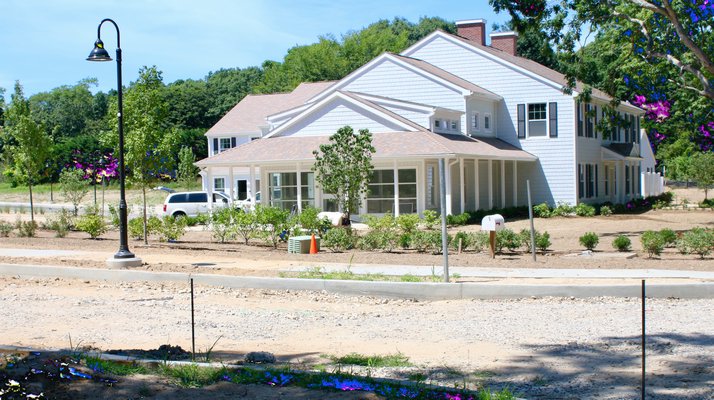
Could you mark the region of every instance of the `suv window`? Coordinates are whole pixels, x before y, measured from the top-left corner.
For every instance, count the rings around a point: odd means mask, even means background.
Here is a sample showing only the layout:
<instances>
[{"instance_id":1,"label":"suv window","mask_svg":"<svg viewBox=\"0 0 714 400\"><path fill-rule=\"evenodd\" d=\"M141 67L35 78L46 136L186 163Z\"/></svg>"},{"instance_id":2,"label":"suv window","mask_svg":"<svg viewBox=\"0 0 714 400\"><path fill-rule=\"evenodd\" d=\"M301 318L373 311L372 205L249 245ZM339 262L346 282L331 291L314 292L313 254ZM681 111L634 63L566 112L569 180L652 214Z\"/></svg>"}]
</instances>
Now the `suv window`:
<instances>
[{"instance_id":1,"label":"suv window","mask_svg":"<svg viewBox=\"0 0 714 400\"><path fill-rule=\"evenodd\" d=\"M207 193L189 193L188 196L188 202L191 203L206 203L207 201Z\"/></svg>"},{"instance_id":2,"label":"suv window","mask_svg":"<svg viewBox=\"0 0 714 400\"><path fill-rule=\"evenodd\" d=\"M228 198L218 193L213 193L213 199L214 203L219 202L228 203Z\"/></svg>"},{"instance_id":3,"label":"suv window","mask_svg":"<svg viewBox=\"0 0 714 400\"><path fill-rule=\"evenodd\" d=\"M168 203L183 203L187 202L187 194L174 194L169 198Z\"/></svg>"}]
</instances>

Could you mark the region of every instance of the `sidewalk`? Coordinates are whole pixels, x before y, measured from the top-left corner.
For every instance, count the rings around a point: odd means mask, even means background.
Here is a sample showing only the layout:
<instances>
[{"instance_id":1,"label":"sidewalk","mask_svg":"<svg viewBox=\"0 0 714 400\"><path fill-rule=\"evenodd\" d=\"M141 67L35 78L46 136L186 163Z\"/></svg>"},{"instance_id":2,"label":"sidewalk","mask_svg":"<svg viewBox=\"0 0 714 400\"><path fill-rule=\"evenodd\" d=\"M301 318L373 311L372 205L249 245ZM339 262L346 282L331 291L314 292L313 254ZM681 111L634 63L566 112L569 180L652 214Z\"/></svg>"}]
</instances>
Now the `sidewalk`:
<instances>
[{"instance_id":1,"label":"sidewalk","mask_svg":"<svg viewBox=\"0 0 714 400\"><path fill-rule=\"evenodd\" d=\"M0 264L0 275L27 277L51 277L121 281L187 282L191 277L199 284L243 288L256 288L280 290L323 290L345 294L379 296L433 300L473 298L517 298L537 296L597 297L602 296L636 297L640 295L642 278L647 280L647 295L651 297L714 298L714 272L646 269L633 270L613 269L564 269L522 268L514 269L479 267L450 267L449 271L452 278L458 276L461 283L440 283L299 279L174 272L159 272L136 270L117 270L45 265ZM332 264L320 267L325 271L350 271L355 274L381 274L397 276L411 275L418 276L441 276L443 271L441 266L343 264ZM0 256L37 258L60 257L69 257L80 260L102 261L108 257L106 253L58 250L0 248ZM219 261L221 268L249 268L244 261L231 262ZM211 264L212 260L195 258L184 260L190 264ZM290 266L282 271L304 271L314 266Z\"/></svg>"}]
</instances>

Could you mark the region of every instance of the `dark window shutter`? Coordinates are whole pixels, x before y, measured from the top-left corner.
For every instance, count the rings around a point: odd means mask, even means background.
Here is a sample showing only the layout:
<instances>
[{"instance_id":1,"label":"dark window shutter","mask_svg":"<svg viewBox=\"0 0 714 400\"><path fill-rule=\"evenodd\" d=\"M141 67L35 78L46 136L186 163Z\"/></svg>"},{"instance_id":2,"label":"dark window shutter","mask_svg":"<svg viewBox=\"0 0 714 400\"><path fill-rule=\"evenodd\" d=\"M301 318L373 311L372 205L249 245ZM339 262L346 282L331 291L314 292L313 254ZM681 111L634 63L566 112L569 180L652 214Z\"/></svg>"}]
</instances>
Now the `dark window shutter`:
<instances>
[{"instance_id":1,"label":"dark window shutter","mask_svg":"<svg viewBox=\"0 0 714 400\"><path fill-rule=\"evenodd\" d=\"M640 133L640 117L638 116L636 116L636 135L635 140L638 144L639 143Z\"/></svg>"},{"instance_id":2,"label":"dark window shutter","mask_svg":"<svg viewBox=\"0 0 714 400\"><path fill-rule=\"evenodd\" d=\"M525 104L518 104L517 106L518 132L518 138L525 138L526 136L525 110Z\"/></svg>"},{"instance_id":3,"label":"dark window shutter","mask_svg":"<svg viewBox=\"0 0 714 400\"><path fill-rule=\"evenodd\" d=\"M579 184L578 186L579 192L578 196L580 197L578 198L583 198L585 193L584 192L584 181L583 166L582 164L578 164L578 180Z\"/></svg>"},{"instance_id":4,"label":"dark window shutter","mask_svg":"<svg viewBox=\"0 0 714 400\"><path fill-rule=\"evenodd\" d=\"M578 136L583 136L583 131L582 110L582 106L580 102L576 102L577 114L577 121L578 127L577 125L578 132Z\"/></svg>"},{"instance_id":5,"label":"dark window shutter","mask_svg":"<svg viewBox=\"0 0 714 400\"><path fill-rule=\"evenodd\" d=\"M231 148L236 147L236 137L231 137Z\"/></svg>"},{"instance_id":6,"label":"dark window shutter","mask_svg":"<svg viewBox=\"0 0 714 400\"><path fill-rule=\"evenodd\" d=\"M552 101L549 105L549 128L550 134L549 132L550 137L558 137L557 126L557 103Z\"/></svg>"},{"instance_id":7,"label":"dark window shutter","mask_svg":"<svg viewBox=\"0 0 714 400\"><path fill-rule=\"evenodd\" d=\"M595 164L595 197L599 197L599 189L598 172L598 166L599 165Z\"/></svg>"},{"instance_id":8,"label":"dark window shutter","mask_svg":"<svg viewBox=\"0 0 714 400\"><path fill-rule=\"evenodd\" d=\"M593 129L593 133L595 137L596 140L597 138L597 106L593 106L595 109L595 127Z\"/></svg>"},{"instance_id":9,"label":"dark window shutter","mask_svg":"<svg viewBox=\"0 0 714 400\"><path fill-rule=\"evenodd\" d=\"M635 116L633 115L630 116L631 142L636 142L636 134L635 130L636 130Z\"/></svg>"},{"instance_id":10,"label":"dark window shutter","mask_svg":"<svg viewBox=\"0 0 714 400\"><path fill-rule=\"evenodd\" d=\"M213 154L218 154L219 150L219 140L218 138L214 138L213 141Z\"/></svg>"},{"instance_id":11,"label":"dark window shutter","mask_svg":"<svg viewBox=\"0 0 714 400\"><path fill-rule=\"evenodd\" d=\"M591 108L590 104L585 104L585 116L584 114L585 122L585 137L592 137L592 122L590 112Z\"/></svg>"}]
</instances>

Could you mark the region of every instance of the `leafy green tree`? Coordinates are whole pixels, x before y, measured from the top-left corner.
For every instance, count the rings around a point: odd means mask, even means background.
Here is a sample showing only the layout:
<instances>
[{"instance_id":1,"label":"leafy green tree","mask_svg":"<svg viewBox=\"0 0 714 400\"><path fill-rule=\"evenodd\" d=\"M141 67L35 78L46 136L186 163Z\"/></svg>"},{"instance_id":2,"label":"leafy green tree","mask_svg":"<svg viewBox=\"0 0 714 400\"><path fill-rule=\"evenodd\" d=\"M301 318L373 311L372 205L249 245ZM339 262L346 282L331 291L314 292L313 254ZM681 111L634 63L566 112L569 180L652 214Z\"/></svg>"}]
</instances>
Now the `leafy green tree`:
<instances>
[{"instance_id":1,"label":"leafy green tree","mask_svg":"<svg viewBox=\"0 0 714 400\"><path fill-rule=\"evenodd\" d=\"M708 191L714 184L714 153L709 152L707 153L699 153L693 156L691 162L691 176L693 180L697 182L698 187L704 190L705 194L705 200L708 200Z\"/></svg>"},{"instance_id":2,"label":"leafy green tree","mask_svg":"<svg viewBox=\"0 0 714 400\"><path fill-rule=\"evenodd\" d=\"M82 170L71 168L64 168L59 176L60 190L64 198L73 205L73 215L77 217L79 205L89 191L89 187L86 180L84 180L84 173Z\"/></svg>"},{"instance_id":3,"label":"leafy green tree","mask_svg":"<svg viewBox=\"0 0 714 400\"><path fill-rule=\"evenodd\" d=\"M148 243L148 234L146 229L147 215L146 189L152 185L160 171L172 170L174 158L170 152L174 149L175 131L167 125L168 106L163 95L164 86L161 72L155 67L142 67L139 72L139 78L125 91L123 108L124 114L125 152L125 163L130 181L142 189L143 217L145 229L144 242ZM105 144L118 145L118 134L116 118L117 103L110 105L111 113L114 119L112 125L114 130L103 138Z\"/></svg>"},{"instance_id":4,"label":"leafy green tree","mask_svg":"<svg viewBox=\"0 0 714 400\"><path fill-rule=\"evenodd\" d=\"M353 209L362 195L366 193L373 169L371 162L372 154L376 151L372 144L372 136L367 129L361 129L357 135L350 126L345 126L331 136L329 144L321 145L319 151L313 151L316 161L312 170L316 172L316 178L325 193L330 193L335 195L340 210L349 218L350 214L358 210Z\"/></svg>"},{"instance_id":5,"label":"leafy green tree","mask_svg":"<svg viewBox=\"0 0 714 400\"><path fill-rule=\"evenodd\" d=\"M13 138L15 143L9 150L13 164L15 177L21 182L28 184L31 215L31 220L34 224L34 208L32 187L40 178L45 167L51 146L51 139L44 133L43 128L34 121L30 111L29 102L25 99L22 87L18 81L15 85L15 91L11 98L12 102L7 112L5 129L7 134Z\"/></svg>"},{"instance_id":6,"label":"leafy green tree","mask_svg":"<svg viewBox=\"0 0 714 400\"><path fill-rule=\"evenodd\" d=\"M189 190L195 183L199 169L194 164L196 160L194 153L189 147L183 146L179 152L179 161L177 173L177 179L186 190Z\"/></svg>"},{"instance_id":7,"label":"leafy green tree","mask_svg":"<svg viewBox=\"0 0 714 400\"><path fill-rule=\"evenodd\" d=\"M34 120L46 128L46 133L56 141L63 137L72 137L87 133L97 134L96 131L88 132L91 120L96 119L94 97L89 89L97 84L96 79L86 79L73 86L61 86L50 91L36 94L28 98Z\"/></svg>"},{"instance_id":8,"label":"leafy green tree","mask_svg":"<svg viewBox=\"0 0 714 400\"><path fill-rule=\"evenodd\" d=\"M208 74L206 78L207 85L207 89L210 95L211 105L207 111L206 117L209 124L206 128L212 126L240 101L244 97L248 94L256 92L254 87L262 80L264 73L263 69L256 67L250 67L242 69L222 69Z\"/></svg>"}]
</instances>

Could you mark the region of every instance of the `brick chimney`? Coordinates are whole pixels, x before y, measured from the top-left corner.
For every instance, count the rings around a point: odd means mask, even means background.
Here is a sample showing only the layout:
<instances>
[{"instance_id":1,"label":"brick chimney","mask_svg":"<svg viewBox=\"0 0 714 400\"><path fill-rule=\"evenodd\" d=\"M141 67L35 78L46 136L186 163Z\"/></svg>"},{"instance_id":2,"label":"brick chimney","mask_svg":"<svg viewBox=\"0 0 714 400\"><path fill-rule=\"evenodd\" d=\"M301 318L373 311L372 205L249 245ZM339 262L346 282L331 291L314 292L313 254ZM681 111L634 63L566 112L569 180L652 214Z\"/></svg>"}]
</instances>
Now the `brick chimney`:
<instances>
[{"instance_id":1,"label":"brick chimney","mask_svg":"<svg viewBox=\"0 0 714 400\"><path fill-rule=\"evenodd\" d=\"M476 19L474 20L468 20L456 21L457 29L457 34L462 37L476 42L484 46L486 45L486 36L485 32L486 20L484 19Z\"/></svg>"},{"instance_id":2,"label":"brick chimney","mask_svg":"<svg viewBox=\"0 0 714 400\"><path fill-rule=\"evenodd\" d=\"M518 34L512 31L506 32L490 33L491 47L501 50L512 55L516 55L516 49Z\"/></svg>"}]
</instances>

